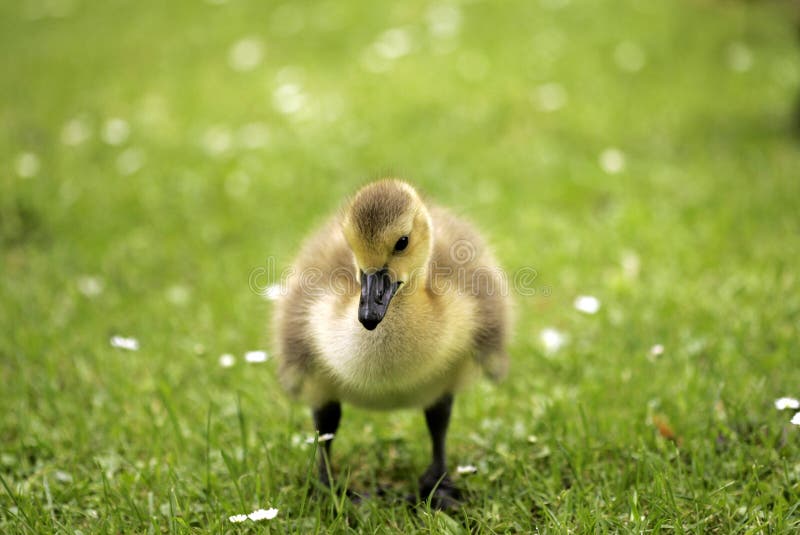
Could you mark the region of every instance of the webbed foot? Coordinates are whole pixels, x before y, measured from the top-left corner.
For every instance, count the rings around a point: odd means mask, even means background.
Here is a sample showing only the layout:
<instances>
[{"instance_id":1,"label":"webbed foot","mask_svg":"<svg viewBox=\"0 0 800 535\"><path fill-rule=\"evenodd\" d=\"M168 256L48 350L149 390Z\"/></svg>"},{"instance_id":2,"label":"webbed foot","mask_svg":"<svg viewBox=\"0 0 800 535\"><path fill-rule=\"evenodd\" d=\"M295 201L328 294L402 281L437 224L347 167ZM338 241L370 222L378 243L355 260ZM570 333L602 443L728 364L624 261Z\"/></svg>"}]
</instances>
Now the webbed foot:
<instances>
[{"instance_id":1,"label":"webbed foot","mask_svg":"<svg viewBox=\"0 0 800 535\"><path fill-rule=\"evenodd\" d=\"M462 492L452 481L446 474L438 474L429 470L419 479L419 498L426 501L430 500L431 509L444 510L448 510L457 509L462 503Z\"/></svg>"}]
</instances>

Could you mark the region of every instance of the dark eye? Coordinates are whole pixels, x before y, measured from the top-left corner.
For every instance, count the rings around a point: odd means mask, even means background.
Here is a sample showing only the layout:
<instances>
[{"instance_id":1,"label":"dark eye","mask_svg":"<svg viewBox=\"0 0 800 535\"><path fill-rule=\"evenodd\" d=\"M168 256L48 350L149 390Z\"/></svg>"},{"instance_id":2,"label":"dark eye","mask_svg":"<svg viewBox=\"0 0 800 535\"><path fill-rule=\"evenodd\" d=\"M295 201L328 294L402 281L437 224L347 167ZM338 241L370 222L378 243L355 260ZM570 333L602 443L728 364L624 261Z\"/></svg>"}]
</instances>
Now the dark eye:
<instances>
[{"instance_id":1,"label":"dark eye","mask_svg":"<svg viewBox=\"0 0 800 535\"><path fill-rule=\"evenodd\" d=\"M408 237L406 236L402 236L396 243L394 247L395 252L396 251L403 251L408 245Z\"/></svg>"}]
</instances>

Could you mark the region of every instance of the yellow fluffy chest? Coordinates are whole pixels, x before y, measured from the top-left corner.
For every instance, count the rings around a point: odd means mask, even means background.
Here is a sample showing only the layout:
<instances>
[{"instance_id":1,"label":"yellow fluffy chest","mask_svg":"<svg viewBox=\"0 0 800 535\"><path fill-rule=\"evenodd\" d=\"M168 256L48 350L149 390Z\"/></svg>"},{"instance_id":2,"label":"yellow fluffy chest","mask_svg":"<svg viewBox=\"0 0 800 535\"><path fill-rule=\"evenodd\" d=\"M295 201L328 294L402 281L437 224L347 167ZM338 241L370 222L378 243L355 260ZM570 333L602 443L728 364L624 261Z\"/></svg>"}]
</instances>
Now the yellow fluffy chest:
<instances>
[{"instance_id":1,"label":"yellow fluffy chest","mask_svg":"<svg viewBox=\"0 0 800 535\"><path fill-rule=\"evenodd\" d=\"M393 408L428 405L441 395L456 388L472 367L471 351L474 320L474 308L470 306L448 306L445 314L423 299L397 299L391 305L384 319L373 332L366 330L357 320L357 301L345 307L338 307L332 302L322 306L327 321L319 322L313 329L313 337L324 372L330 383L327 387L334 390L341 400L370 408Z\"/></svg>"}]
</instances>

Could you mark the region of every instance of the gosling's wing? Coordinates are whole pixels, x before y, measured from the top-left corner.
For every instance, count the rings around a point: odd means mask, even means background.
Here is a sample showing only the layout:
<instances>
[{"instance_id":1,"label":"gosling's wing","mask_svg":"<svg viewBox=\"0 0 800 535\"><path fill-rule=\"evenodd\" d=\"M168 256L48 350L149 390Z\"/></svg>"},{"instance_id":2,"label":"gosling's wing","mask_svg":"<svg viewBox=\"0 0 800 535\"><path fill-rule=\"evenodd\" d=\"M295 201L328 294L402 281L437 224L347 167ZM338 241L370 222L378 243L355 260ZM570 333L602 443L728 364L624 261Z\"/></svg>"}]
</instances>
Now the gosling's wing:
<instances>
[{"instance_id":1,"label":"gosling's wing","mask_svg":"<svg viewBox=\"0 0 800 535\"><path fill-rule=\"evenodd\" d=\"M305 377L314 367L317 356L310 326L311 321L326 322L325 312L331 310L330 301L341 307L358 292L358 282L352 255L341 231L339 218L335 216L305 241L293 265L287 282L288 290L278 301L273 320L273 336L279 361L279 379L286 390L293 395L299 394Z\"/></svg>"},{"instance_id":2,"label":"gosling's wing","mask_svg":"<svg viewBox=\"0 0 800 535\"><path fill-rule=\"evenodd\" d=\"M502 379L507 373L509 361L505 348L511 329L512 317L509 280L505 271L501 269L485 240L472 225L443 208L434 206L430 211L434 222L435 244L433 259L440 268L439 273L449 273L451 278L449 284L459 293L455 303L471 300L477 315L474 328L471 334L476 359L490 378L497 380Z\"/></svg>"}]
</instances>

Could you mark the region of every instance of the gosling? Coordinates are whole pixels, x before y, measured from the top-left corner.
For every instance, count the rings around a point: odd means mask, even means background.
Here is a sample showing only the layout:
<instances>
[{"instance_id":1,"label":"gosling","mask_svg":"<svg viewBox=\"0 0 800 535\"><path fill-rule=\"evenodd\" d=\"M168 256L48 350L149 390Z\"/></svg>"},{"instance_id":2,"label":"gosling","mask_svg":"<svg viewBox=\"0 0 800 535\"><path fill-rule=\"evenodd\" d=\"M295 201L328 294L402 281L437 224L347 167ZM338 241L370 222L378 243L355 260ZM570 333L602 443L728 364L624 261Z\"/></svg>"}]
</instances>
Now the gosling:
<instances>
[{"instance_id":1,"label":"gosling","mask_svg":"<svg viewBox=\"0 0 800 535\"><path fill-rule=\"evenodd\" d=\"M310 405L318 435L336 434L340 421L342 403L378 410L423 408L432 444L432 461L419 480L419 497L430 498L435 507L446 508L459 504L460 493L447 475L445 443L454 395L482 370L494 379L501 379L509 367L505 348L511 328L507 281L482 237L471 225L442 208L425 202L411 185L401 180L385 179L362 187L340 212L305 242L294 264L283 296L278 300L274 322L281 385L293 396ZM331 474L330 453L332 440L326 440L319 449L319 477L322 484L329 487Z\"/></svg>"}]
</instances>

